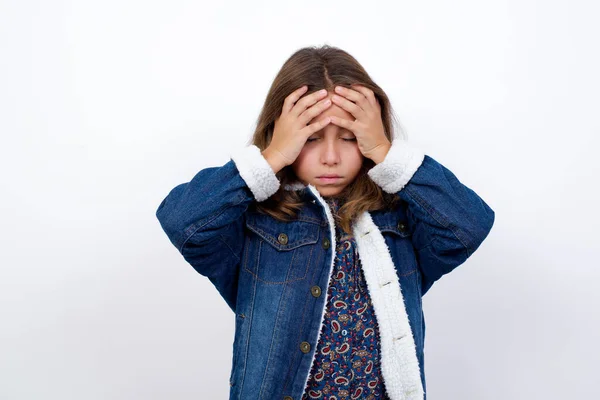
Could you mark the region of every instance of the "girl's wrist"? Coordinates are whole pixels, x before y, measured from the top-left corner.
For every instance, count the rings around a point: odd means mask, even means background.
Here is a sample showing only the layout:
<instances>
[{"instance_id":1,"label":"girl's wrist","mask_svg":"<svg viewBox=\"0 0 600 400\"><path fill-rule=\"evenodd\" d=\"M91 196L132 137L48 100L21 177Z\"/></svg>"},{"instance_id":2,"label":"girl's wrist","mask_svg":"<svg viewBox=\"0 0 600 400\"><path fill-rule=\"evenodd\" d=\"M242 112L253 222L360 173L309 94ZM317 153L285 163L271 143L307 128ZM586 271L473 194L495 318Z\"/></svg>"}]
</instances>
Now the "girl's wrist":
<instances>
[{"instance_id":1,"label":"girl's wrist","mask_svg":"<svg viewBox=\"0 0 600 400\"><path fill-rule=\"evenodd\" d=\"M269 148L266 149L261 152L261 153L273 170L275 174L276 173L283 169L286 165L280 161L279 160L270 150Z\"/></svg>"},{"instance_id":2,"label":"girl's wrist","mask_svg":"<svg viewBox=\"0 0 600 400\"><path fill-rule=\"evenodd\" d=\"M372 154L371 154L369 158L373 160L375 164L379 164L384 161L391 147L391 143L387 143L387 144L380 146L377 150L377 151Z\"/></svg>"}]
</instances>

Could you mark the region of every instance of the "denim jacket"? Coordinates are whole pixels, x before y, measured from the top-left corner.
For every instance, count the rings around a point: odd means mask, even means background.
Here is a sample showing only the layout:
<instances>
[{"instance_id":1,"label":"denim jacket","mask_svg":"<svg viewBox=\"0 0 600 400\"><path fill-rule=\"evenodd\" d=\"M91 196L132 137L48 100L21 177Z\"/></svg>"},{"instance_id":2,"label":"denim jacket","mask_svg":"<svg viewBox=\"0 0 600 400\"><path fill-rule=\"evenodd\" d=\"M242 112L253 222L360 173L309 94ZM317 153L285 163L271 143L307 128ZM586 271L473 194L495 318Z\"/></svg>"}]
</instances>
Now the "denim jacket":
<instances>
[{"instance_id":1,"label":"denim jacket","mask_svg":"<svg viewBox=\"0 0 600 400\"><path fill-rule=\"evenodd\" d=\"M336 247L334 219L328 205L313 185L287 184L281 189L298 191L305 203L297 218L290 222L283 222L248 208L252 202L264 201L280 189L280 182L257 146L252 145L233 150L230 161L221 166L202 169L190 181L174 187L158 207L156 215L171 242L196 271L209 279L235 314L235 329L230 380L230 399L267 399L300 400L306 388L323 322ZM425 400L424 350L425 322L422 307L422 297L436 281L466 261L486 238L494 222L494 211L472 190L460 182L450 170L406 141L396 138L384 160L368 171L369 177L387 193L397 193L402 200L395 209L365 212L353 222L352 227L365 278L380 330L381 370L387 394L391 400Z\"/></svg>"}]
</instances>

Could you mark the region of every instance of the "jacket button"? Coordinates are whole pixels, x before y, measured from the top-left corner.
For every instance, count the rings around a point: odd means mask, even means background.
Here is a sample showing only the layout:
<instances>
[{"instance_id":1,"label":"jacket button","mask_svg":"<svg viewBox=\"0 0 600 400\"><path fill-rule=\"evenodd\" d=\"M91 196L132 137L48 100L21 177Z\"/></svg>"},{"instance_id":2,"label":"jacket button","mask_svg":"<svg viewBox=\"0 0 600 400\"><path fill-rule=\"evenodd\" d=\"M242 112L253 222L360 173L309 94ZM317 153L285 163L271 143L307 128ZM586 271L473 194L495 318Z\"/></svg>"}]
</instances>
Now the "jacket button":
<instances>
[{"instance_id":1,"label":"jacket button","mask_svg":"<svg viewBox=\"0 0 600 400\"><path fill-rule=\"evenodd\" d=\"M288 243L288 238L286 234L284 233L280 233L278 237L278 239L279 243L284 244L284 245Z\"/></svg>"},{"instance_id":2,"label":"jacket button","mask_svg":"<svg viewBox=\"0 0 600 400\"><path fill-rule=\"evenodd\" d=\"M317 285L315 285L311 287L311 292L314 297L319 297L321 293L321 288Z\"/></svg>"},{"instance_id":3,"label":"jacket button","mask_svg":"<svg viewBox=\"0 0 600 400\"><path fill-rule=\"evenodd\" d=\"M403 232L406 232L407 230L407 226L404 222L400 221L398 224L398 229Z\"/></svg>"},{"instance_id":4,"label":"jacket button","mask_svg":"<svg viewBox=\"0 0 600 400\"><path fill-rule=\"evenodd\" d=\"M327 238L326 237L323 241L322 245L324 249L328 249L330 246L330 240Z\"/></svg>"},{"instance_id":5,"label":"jacket button","mask_svg":"<svg viewBox=\"0 0 600 400\"><path fill-rule=\"evenodd\" d=\"M292 400L294 399L290 396L286 396L285 395L284 400Z\"/></svg>"},{"instance_id":6,"label":"jacket button","mask_svg":"<svg viewBox=\"0 0 600 400\"><path fill-rule=\"evenodd\" d=\"M305 341L304 341L300 343L300 348L303 353L307 353L309 352L311 347L309 343Z\"/></svg>"}]
</instances>

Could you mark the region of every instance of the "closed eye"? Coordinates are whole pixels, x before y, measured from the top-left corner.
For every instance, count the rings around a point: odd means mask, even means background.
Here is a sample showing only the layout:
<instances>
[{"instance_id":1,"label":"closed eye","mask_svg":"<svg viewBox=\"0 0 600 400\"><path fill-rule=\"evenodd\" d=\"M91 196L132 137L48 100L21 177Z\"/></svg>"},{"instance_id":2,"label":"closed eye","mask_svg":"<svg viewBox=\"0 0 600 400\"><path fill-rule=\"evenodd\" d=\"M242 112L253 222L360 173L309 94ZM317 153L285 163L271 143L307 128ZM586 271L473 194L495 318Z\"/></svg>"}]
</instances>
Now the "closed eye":
<instances>
[{"instance_id":1,"label":"closed eye","mask_svg":"<svg viewBox=\"0 0 600 400\"><path fill-rule=\"evenodd\" d=\"M342 138L342 140L350 142L356 141L358 139L354 138ZM318 139L321 139L319 138L310 138L306 140L308 141L306 142L312 142Z\"/></svg>"}]
</instances>

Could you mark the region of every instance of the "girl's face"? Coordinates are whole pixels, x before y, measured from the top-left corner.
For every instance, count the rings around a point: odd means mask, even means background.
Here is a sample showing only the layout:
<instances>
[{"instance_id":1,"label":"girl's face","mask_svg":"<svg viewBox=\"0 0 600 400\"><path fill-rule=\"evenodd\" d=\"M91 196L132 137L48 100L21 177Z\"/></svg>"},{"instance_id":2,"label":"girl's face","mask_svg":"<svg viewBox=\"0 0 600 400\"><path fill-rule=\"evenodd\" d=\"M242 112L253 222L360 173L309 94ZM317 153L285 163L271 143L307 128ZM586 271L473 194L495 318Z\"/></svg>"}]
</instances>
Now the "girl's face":
<instances>
[{"instance_id":1,"label":"girl's face","mask_svg":"<svg viewBox=\"0 0 600 400\"><path fill-rule=\"evenodd\" d=\"M300 154L291 166L294 171L303 184L311 184L317 188L321 196L325 197L337 195L356 178L361 168L364 158L358 147L355 135L350 131L329 122L325 128L309 136ZM335 104L333 104L309 122L314 123L323 119L330 115L354 121L354 117L349 113ZM324 179L320 177L327 174L340 176L334 179ZM330 93L327 97L331 98L334 94Z\"/></svg>"}]
</instances>

